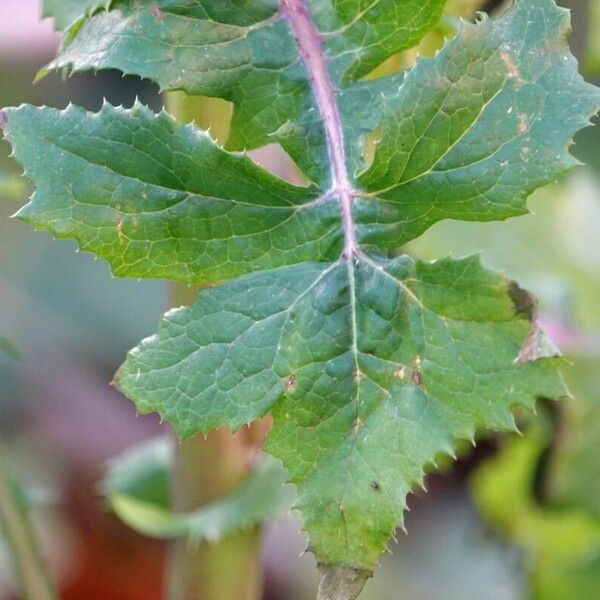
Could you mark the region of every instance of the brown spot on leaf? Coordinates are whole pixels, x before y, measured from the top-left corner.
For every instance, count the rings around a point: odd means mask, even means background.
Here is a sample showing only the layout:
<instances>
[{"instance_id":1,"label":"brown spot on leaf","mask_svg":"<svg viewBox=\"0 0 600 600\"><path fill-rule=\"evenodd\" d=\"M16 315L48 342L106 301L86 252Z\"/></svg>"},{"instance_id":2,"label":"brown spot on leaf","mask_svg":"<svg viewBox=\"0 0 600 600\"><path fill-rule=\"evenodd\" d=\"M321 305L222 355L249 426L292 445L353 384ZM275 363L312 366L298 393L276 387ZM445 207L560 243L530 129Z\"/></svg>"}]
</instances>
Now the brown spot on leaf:
<instances>
[{"instance_id":1,"label":"brown spot on leaf","mask_svg":"<svg viewBox=\"0 0 600 600\"><path fill-rule=\"evenodd\" d=\"M507 72L508 78L514 80L517 86L521 86L525 83L517 66L508 52L503 51L500 53L500 57L506 68Z\"/></svg>"},{"instance_id":2,"label":"brown spot on leaf","mask_svg":"<svg viewBox=\"0 0 600 600\"><path fill-rule=\"evenodd\" d=\"M422 381L422 375L420 371L416 369L412 371L411 379L413 383L413 384L417 386L421 385Z\"/></svg>"},{"instance_id":3,"label":"brown spot on leaf","mask_svg":"<svg viewBox=\"0 0 600 600\"><path fill-rule=\"evenodd\" d=\"M519 113L518 118L519 118L518 129L518 130L521 135L526 133L529 131L529 127L527 119L527 115L524 113Z\"/></svg>"},{"instance_id":4,"label":"brown spot on leaf","mask_svg":"<svg viewBox=\"0 0 600 600\"><path fill-rule=\"evenodd\" d=\"M291 374L288 379L285 385L285 390L286 392L290 392L295 386L296 382L296 378L295 374Z\"/></svg>"},{"instance_id":5,"label":"brown spot on leaf","mask_svg":"<svg viewBox=\"0 0 600 600\"><path fill-rule=\"evenodd\" d=\"M560 351L549 337L544 333L537 320L531 324L531 328L525 341L514 363L522 363L534 361L544 358L558 358L562 356Z\"/></svg>"},{"instance_id":6,"label":"brown spot on leaf","mask_svg":"<svg viewBox=\"0 0 600 600\"><path fill-rule=\"evenodd\" d=\"M360 417L356 417L355 422L354 420L353 433L356 436L359 430L362 425L362 419L361 421Z\"/></svg>"},{"instance_id":7,"label":"brown spot on leaf","mask_svg":"<svg viewBox=\"0 0 600 600\"><path fill-rule=\"evenodd\" d=\"M7 122L7 117L5 112L1 110L0 111L0 128L3 128Z\"/></svg>"},{"instance_id":8,"label":"brown spot on leaf","mask_svg":"<svg viewBox=\"0 0 600 600\"><path fill-rule=\"evenodd\" d=\"M381 491L381 487L379 483L375 480L370 483L370 488L374 491L378 492Z\"/></svg>"},{"instance_id":9,"label":"brown spot on leaf","mask_svg":"<svg viewBox=\"0 0 600 600\"><path fill-rule=\"evenodd\" d=\"M404 379L406 374L406 370L404 365L402 365L395 371L395 375L401 379Z\"/></svg>"},{"instance_id":10,"label":"brown spot on leaf","mask_svg":"<svg viewBox=\"0 0 600 600\"><path fill-rule=\"evenodd\" d=\"M508 282L508 294L513 304L513 308L516 315L523 317L531 321L537 319L538 307L538 300L534 295L519 286L513 279Z\"/></svg>"},{"instance_id":11,"label":"brown spot on leaf","mask_svg":"<svg viewBox=\"0 0 600 600\"><path fill-rule=\"evenodd\" d=\"M544 333L539 324L538 317L538 303L537 299L534 295L520 287L515 281L509 281L508 286L508 294L513 303L514 311L516 315L526 319L530 322L530 329L517 357L515 358L514 363L521 363L535 361L544 358L553 358L560 357L561 353L548 336Z\"/></svg>"},{"instance_id":12,"label":"brown spot on leaf","mask_svg":"<svg viewBox=\"0 0 600 600\"><path fill-rule=\"evenodd\" d=\"M149 11L157 21L162 22L164 18L164 17L163 13L158 5L159 4L154 3L149 5L148 9Z\"/></svg>"}]
</instances>

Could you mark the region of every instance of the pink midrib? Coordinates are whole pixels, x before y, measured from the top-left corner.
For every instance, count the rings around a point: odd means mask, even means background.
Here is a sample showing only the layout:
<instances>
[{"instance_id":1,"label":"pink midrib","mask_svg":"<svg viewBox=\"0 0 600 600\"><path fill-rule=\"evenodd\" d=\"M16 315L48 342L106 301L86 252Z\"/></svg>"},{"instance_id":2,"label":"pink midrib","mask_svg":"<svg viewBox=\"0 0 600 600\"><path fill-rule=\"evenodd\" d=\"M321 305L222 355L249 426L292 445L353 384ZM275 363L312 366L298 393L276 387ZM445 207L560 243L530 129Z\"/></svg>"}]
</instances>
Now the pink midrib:
<instances>
[{"instance_id":1,"label":"pink midrib","mask_svg":"<svg viewBox=\"0 0 600 600\"><path fill-rule=\"evenodd\" d=\"M303 61L308 72L310 83L319 112L323 121L330 163L331 185L331 194L339 198L342 216L344 239L343 257L350 258L357 255L358 248L352 211L352 204L355 194L348 173L346 158L343 127L334 87L329 74L326 55L323 49L321 36L312 20L304 0L279 0L283 14L290 26L296 39Z\"/></svg>"}]
</instances>

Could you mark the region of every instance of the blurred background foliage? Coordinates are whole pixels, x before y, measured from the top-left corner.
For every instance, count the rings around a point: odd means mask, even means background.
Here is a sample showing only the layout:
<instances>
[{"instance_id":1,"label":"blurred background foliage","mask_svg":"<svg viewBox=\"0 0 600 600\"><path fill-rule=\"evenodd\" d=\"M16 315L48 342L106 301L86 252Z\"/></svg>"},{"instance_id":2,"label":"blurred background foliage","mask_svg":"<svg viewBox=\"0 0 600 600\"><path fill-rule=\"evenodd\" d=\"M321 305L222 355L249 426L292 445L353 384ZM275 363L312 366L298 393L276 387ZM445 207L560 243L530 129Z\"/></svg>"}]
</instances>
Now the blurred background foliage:
<instances>
[{"instance_id":1,"label":"blurred background foliage","mask_svg":"<svg viewBox=\"0 0 600 600\"><path fill-rule=\"evenodd\" d=\"M509 274L538 295L543 325L570 360L564 371L574 397L559 406L541 402L538 416L518 414L521 438L481 435L476 448L465 445L457 461L428 476L427 491L412 496L406 530L384 558L377 578L368 584L364 600L448 600L474 598L485 600L596 600L600 586L600 242L600 130L593 126L579 135L573 152L586 164L559 183L537 192L530 202L531 215L504 223L439 223L407 249L424 260L449 254L458 257L481 251L484 264ZM73 243L58 243L9 218L30 193L10 157L8 145L0 141L0 348L0 433L8 445L13 473L19 473L19 486L47 500L34 503L33 517L65 600L158 600L162 594L164 542L145 538L124 526L111 512L100 488L106 461L166 431L153 416L135 418L134 408L107 384L130 346L152 332L168 300L163 282L113 280L106 265L85 254L76 256ZM28 102L63 107L69 100L95 111L105 97L113 104L131 105L136 96L156 110L163 104L155 88L146 82L112 72L63 80L55 74L32 86L36 71L50 59L59 41L48 20L40 21L37 0L0 0L0 107ZM314 597L316 581L312 556L298 557L305 543L297 521L289 517L276 520L267 529L264 546L266 600L302 600ZM600 0L559 1L574 9L573 47L589 80L600 77ZM392 59L378 70L379 74L411 66L417 54L432 54L454 30L460 17L472 19L476 10L492 10L502 3L479 0L449 0L445 19L418 49ZM0 543L0 599L16 598L8 556ZM276 148L256 152L256 160L290 178L295 176ZM207 119L221 137L226 135L228 108L206 103Z\"/></svg>"}]
</instances>

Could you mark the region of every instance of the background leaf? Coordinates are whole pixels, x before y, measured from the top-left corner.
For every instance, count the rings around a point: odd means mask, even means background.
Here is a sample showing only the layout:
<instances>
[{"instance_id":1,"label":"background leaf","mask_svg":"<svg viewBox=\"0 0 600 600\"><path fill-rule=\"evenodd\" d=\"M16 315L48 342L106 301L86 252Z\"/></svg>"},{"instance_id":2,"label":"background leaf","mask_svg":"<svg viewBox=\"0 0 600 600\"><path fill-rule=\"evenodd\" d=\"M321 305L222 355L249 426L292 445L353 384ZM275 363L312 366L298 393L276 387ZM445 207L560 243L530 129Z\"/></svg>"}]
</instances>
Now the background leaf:
<instances>
[{"instance_id":1,"label":"background leaf","mask_svg":"<svg viewBox=\"0 0 600 600\"><path fill-rule=\"evenodd\" d=\"M533 483L543 452L550 440L549 424L541 422L531 428L524 438L507 441L501 454L481 465L473 480L474 495L479 508L485 517L514 543L527 552L531 567L532 596L539 600L560 600L572 596L586 600L594 598L600 582L600 520L586 512L576 508L566 510L540 505L533 495Z\"/></svg>"},{"instance_id":2,"label":"background leaf","mask_svg":"<svg viewBox=\"0 0 600 600\"><path fill-rule=\"evenodd\" d=\"M278 462L268 457L262 458L260 463L244 482L227 497L186 514L172 513L169 507L169 481L172 458L171 445L168 439L160 438L134 448L110 464L102 487L113 510L123 521L136 530L152 537L169 538L185 536L194 541L215 541L232 532L259 524L263 521L281 516L289 510L294 496L293 490L285 484L286 475Z\"/></svg>"}]
</instances>

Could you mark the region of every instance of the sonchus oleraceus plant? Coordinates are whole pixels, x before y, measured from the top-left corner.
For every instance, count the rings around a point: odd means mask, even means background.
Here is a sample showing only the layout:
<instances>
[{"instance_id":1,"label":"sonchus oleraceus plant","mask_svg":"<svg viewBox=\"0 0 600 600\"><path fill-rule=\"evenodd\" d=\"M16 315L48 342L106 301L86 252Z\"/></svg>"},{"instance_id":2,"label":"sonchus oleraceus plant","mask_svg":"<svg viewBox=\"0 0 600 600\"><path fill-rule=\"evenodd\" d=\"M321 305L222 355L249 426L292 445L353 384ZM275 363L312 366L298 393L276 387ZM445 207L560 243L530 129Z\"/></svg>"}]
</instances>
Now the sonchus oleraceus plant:
<instances>
[{"instance_id":1,"label":"sonchus oleraceus plant","mask_svg":"<svg viewBox=\"0 0 600 600\"><path fill-rule=\"evenodd\" d=\"M537 397L560 398L566 393L558 370L559 354L537 324L534 298L515 283L483 267L477 257L420 262L396 251L444 218L477 221L502 220L524 214L528 195L578 164L568 151L573 136L600 107L600 92L582 80L568 46L569 14L552 0L517 0L498 18L466 22L433 58L420 58L408 72L374 78L365 77L389 57L416 45L440 20L445 0L154 0L54 3L57 19L69 25L60 53L47 69L74 72L112 68L152 80L163 89L222 98L234 104L230 135L223 149L206 132L136 103L130 110L106 105L95 114L73 105L64 110L24 105L2 111L3 131L36 191L17 217L57 237L77 239L81 248L107 260L116 276L216 284L200 292L194 305L166 313L157 333L132 350L116 376L117 386L144 413L159 412L182 438L223 426L235 430L270 413L274 422L264 449L282 462L298 492L295 507L300 511L311 549L323 569L322 598L355 598L374 569L394 529L402 523L407 494L422 483L425 468L442 452L452 456L458 440L472 440L478 429L513 430L513 407L532 408ZM306 178L307 185L290 185L253 163L243 151L278 142ZM367 137L378 137L372 157L365 152Z\"/></svg>"}]
</instances>

